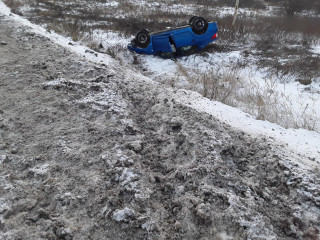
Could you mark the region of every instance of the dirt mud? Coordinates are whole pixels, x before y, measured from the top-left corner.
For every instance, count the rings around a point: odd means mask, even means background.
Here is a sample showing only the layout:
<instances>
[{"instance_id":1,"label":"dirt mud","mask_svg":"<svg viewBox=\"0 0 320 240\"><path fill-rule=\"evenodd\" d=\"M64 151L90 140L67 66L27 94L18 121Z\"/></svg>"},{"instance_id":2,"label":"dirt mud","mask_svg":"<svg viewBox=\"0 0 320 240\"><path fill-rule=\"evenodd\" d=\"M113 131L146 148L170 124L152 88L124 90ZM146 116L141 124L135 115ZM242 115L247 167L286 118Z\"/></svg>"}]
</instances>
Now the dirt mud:
<instances>
[{"instance_id":1,"label":"dirt mud","mask_svg":"<svg viewBox=\"0 0 320 240\"><path fill-rule=\"evenodd\" d=\"M304 168L283 151L283 146L274 143L264 137L254 138L243 132L236 130L212 117L176 102L173 90L165 88L116 65L95 64L53 43L46 37L35 34L27 27L17 24L8 17L0 16L0 218L0 239L202 239L305 239L314 240L319 239L320 213L320 174L318 168Z\"/></svg>"}]
</instances>

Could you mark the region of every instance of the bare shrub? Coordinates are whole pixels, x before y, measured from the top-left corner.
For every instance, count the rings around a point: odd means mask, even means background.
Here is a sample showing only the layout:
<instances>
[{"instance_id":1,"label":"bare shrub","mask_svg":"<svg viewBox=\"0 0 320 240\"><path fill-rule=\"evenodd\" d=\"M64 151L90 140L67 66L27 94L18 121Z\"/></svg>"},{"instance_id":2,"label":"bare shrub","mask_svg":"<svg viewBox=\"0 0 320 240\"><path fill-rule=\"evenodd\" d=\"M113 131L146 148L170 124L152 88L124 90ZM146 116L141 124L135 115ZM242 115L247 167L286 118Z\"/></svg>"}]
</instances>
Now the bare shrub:
<instances>
[{"instance_id":1,"label":"bare shrub","mask_svg":"<svg viewBox=\"0 0 320 240\"><path fill-rule=\"evenodd\" d=\"M252 28L255 27L252 23L253 19L250 18L238 17L236 24L232 27L232 16L227 16L225 17L217 18L216 21L218 22L219 28L218 37L219 35L219 42L229 46L232 44L238 45L242 45L249 41L250 40L250 36L252 33Z\"/></svg>"},{"instance_id":2,"label":"bare shrub","mask_svg":"<svg viewBox=\"0 0 320 240\"><path fill-rule=\"evenodd\" d=\"M235 2L234 0L219 0L215 1L209 0L198 0L195 2L197 5L212 6L234 6Z\"/></svg>"},{"instance_id":3,"label":"bare shrub","mask_svg":"<svg viewBox=\"0 0 320 240\"><path fill-rule=\"evenodd\" d=\"M17 9L22 6L22 2L19 0L4 0L4 2L7 6L13 10L13 9Z\"/></svg>"},{"instance_id":4,"label":"bare shrub","mask_svg":"<svg viewBox=\"0 0 320 240\"><path fill-rule=\"evenodd\" d=\"M304 11L305 10L315 10L319 12L320 10L320 2L315 0L302 0L304 1L298 0L287 0L284 5L288 16L293 16L295 13Z\"/></svg>"},{"instance_id":5,"label":"bare shrub","mask_svg":"<svg viewBox=\"0 0 320 240\"><path fill-rule=\"evenodd\" d=\"M316 56L310 56L310 49L317 41L320 35L320 31L319 27L320 19L296 17L293 17L279 17L275 18L265 17L257 18L257 23L261 25L260 29L252 29L252 36L256 35L254 38L256 52L255 54L259 55L258 66L262 68L268 68L270 73L282 78L286 75L295 75L301 79L308 79L312 78L316 79L320 76L319 69L319 64Z\"/></svg>"},{"instance_id":6,"label":"bare shrub","mask_svg":"<svg viewBox=\"0 0 320 240\"><path fill-rule=\"evenodd\" d=\"M210 6L214 7L216 6L223 7L225 6L230 7L234 7L235 5L235 0L218 0L214 1L210 0L197 0L196 3L197 5L206 6ZM245 8L249 8L264 9L265 7L264 2L260 0L241 0L240 3L240 7Z\"/></svg>"},{"instance_id":7,"label":"bare shrub","mask_svg":"<svg viewBox=\"0 0 320 240\"><path fill-rule=\"evenodd\" d=\"M233 71L226 70L226 69L219 66L214 66L216 67L209 68L200 72L193 69L194 72L192 76L188 76L188 80L190 84L192 90L196 91L203 95L203 96L208 98L212 100L216 100L233 106L232 101L233 101L234 89L237 89L236 85L238 84L237 80L239 77L239 73L237 70ZM183 75L188 75L184 73Z\"/></svg>"},{"instance_id":8,"label":"bare shrub","mask_svg":"<svg viewBox=\"0 0 320 240\"><path fill-rule=\"evenodd\" d=\"M40 16L45 20L50 21L48 20L54 19L63 18L64 16L63 12L61 11L56 10L54 11L49 10L45 11L44 12L43 10L38 12L39 16Z\"/></svg>"},{"instance_id":9,"label":"bare shrub","mask_svg":"<svg viewBox=\"0 0 320 240\"><path fill-rule=\"evenodd\" d=\"M129 1L125 0L124 1L120 1L119 4L118 10L119 9L120 9L125 12L137 12L138 8L138 7L139 6L135 5Z\"/></svg>"},{"instance_id":10,"label":"bare shrub","mask_svg":"<svg viewBox=\"0 0 320 240\"><path fill-rule=\"evenodd\" d=\"M77 19L70 22L66 21L60 22L61 21L56 21L50 24L48 27L50 30L54 30L56 32L64 35L70 37L74 41L79 41L86 33L90 32L83 23L79 22L79 20Z\"/></svg>"},{"instance_id":11,"label":"bare shrub","mask_svg":"<svg viewBox=\"0 0 320 240\"><path fill-rule=\"evenodd\" d=\"M260 9L265 9L265 6L263 1L259 0L241 0L239 3L239 7L253 8Z\"/></svg>"}]
</instances>

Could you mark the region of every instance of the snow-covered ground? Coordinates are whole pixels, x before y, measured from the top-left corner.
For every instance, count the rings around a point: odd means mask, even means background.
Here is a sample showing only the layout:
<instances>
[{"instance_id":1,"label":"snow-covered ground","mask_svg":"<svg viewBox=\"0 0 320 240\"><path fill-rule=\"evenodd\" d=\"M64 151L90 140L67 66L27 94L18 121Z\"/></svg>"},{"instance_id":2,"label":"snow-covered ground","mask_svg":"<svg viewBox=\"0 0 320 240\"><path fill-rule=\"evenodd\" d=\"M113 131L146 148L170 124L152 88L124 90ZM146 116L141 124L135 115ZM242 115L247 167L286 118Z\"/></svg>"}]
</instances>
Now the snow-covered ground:
<instances>
[{"instance_id":1,"label":"snow-covered ground","mask_svg":"<svg viewBox=\"0 0 320 240\"><path fill-rule=\"evenodd\" d=\"M199 111L208 113L236 128L257 136L264 135L288 146L289 150L304 156L308 159L315 160L320 164L320 134L314 131L310 131L303 129L286 129L275 124L267 121L256 120L256 118L238 109L223 104L219 102L210 100L193 91L180 90L175 94L176 100ZM90 61L110 65L118 64L117 61L105 54L93 52L88 48L77 43L72 42L70 39L54 33L50 33L42 27L31 23L27 20L21 17L11 13L10 9L0 0L0 11L2 14L9 15L18 22L31 27L33 31L49 38L54 42L84 57ZM278 85L275 90L280 92L284 98L290 97L293 108L297 111L304 111L309 103L317 116L316 124L319 124L320 110L318 106L320 106L320 100L319 93L315 94L304 92L299 89L297 84L294 83L285 85ZM167 77L173 78L177 71L177 66L175 62L169 59L163 59L151 56L142 56L144 66L151 72L150 78ZM239 53L231 52L230 54L222 56L220 53L214 53L208 57L185 57L178 61L187 68L197 66L201 69L206 69L206 61L216 61L223 65L232 63L232 61L237 61L240 57ZM109 44L125 44L125 41L118 40L115 34L103 35L104 39L110 37ZM145 78L149 81L151 80L140 73L134 73L130 70L123 69L128 72L135 78ZM253 77L257 82L261 81L261 88L263 83L261 73L257 72Z\"/></svg>"},{"instance_id":2,"label":"snow-covered ground","mask_svg":"<svg viewBox=\"0 0 320 240\"><path fill-rule=\"evenodd\" d=\"M312 47L312 51L315 55L316 54L320 55L320 45L316 45Z\"/></svg>"},{"instance_id":3,"label":"snow-covered ground","mask_svg":"<svg viewBox=\"0 0 320 240\"><path fill-rule=\"evenodd\" d=\"M257 98L259 94L265 102L265 105L270 104L269 111L278 111L282 117L274 120L283 126L288 127L307 127L303 125L303 119L310 121L310 127L312 124L314 130L320 132L320 97L320 86L319 82L314 82L307 86L302 85L298 82L292 81L287 82L282 78L263 70L259 70L254 64L241 68L232 68L239 62L248 60L238 51L224 53L208 53L204 56L200 55L185 57L176 60L166 59L150 56L140 56L143 67L147 69L151 77L155 78L159 81L168 83L174 79L174 85L181 88L192 89L194 83L187 82L198 78L204 75L211 75L235 71L238 83L233 90L234 94L233 98L239 101L227 102L231 105L241 109L255 116L259 116L259 106L255 106L244 102L247 95L254 94ZM178 68L182 66L185 72L184 76ZM274 101L273 106L269 100ZM287 104L286 109L282 108ZM287 120L291 117L291 121Z\"/></svg>"},{"instance_id":4,"label":"snow-covered ground","mask_svg":"<svg viewBox=\"0 0 320 240\"><path fill-rule=\"evenodd\" d=\"M186 57L177 62L169 60L157 65L159 75L155 75L150 69L140 69L158 58L139 56L135 59L131 53L121 50L120 45L126 43L119 38L121 53L110 52L111 56L93 51L64 37L51 33L15 15L9 16L9 12L0 1L0 54L1 70L0 107L0 193L0 239L125 239L128 235L132 239L213 239L317 239L319 235L320 194L319 161L319 134L311 131L286 129L266 121L260 121L238 109L204 98L198 93L175 86L170 87L155 81L161 79L164 71L174 73L170 66L177 66L179 83L188 85L188 73L183 67L195 61L204 70L210 55ZM110 38L109 44L117 47L118 36L110 34L103 37ZM233 52L232 59L237 61L242 52ZM231 61L225 63L227 68Z\"/></svg>"}]
</instances>

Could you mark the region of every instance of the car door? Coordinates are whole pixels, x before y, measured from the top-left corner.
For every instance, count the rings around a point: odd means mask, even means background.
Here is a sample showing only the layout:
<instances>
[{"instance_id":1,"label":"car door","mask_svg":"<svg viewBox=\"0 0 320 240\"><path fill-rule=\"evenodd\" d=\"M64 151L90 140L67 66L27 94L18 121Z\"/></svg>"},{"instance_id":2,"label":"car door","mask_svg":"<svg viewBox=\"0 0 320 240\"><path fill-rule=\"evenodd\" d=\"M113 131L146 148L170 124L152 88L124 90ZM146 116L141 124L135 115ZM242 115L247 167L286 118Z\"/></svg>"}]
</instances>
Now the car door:
<instances>
[{"instance_id":1,"label":"car door","mask_svg":"<svg viewBox=\"0 0 320 240\"><path fill-rule=\"evenodd\" d=\"M175 32L174 33L173 37L175 44L177 48L183 47L190 46L194 44L195 44L195 39L193 35L186 27Z\"/></svg>"},{"instance_id":2,"label":"car door","mask_svg":"<svg viewBox=\"0 0 320 240\"><path fill-rule=\"evenodd\" d=\"M171 35L167 34L166 35L162 35L154 36L152 38L153 49L155 53L169 52L173 52L172 51L169 39Z\"/></svg>"}]
</instances>

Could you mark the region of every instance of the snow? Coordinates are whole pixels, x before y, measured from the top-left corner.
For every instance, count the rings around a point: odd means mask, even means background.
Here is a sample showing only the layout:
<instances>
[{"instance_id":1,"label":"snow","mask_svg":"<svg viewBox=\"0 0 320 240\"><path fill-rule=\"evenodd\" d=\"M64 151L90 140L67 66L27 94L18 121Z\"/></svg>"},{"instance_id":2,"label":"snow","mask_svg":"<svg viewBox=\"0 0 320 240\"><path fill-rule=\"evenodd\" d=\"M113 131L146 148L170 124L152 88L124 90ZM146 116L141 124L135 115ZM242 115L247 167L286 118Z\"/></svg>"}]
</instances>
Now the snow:
<instances>
[{"instance_id":1,"label":"snow","mask_svg":"<svg viewBox=\"0 0 320 240\"><path fill-rule=\"evenodd\" d=\"M261 136L262 135L274 140L287 146L292 152L296 152L308 158L312 158L320 164L320 134L315 132L302 129L286 129L275 124L267 121L256 120L255 118L246 113L245 113L238 109L228 106L216 101L211 101L192 91L184 90L178 90L176 94L176 100L199 111L207 113L240 130L250 134L255 137Z\"/></svg>"},{"instance_id":2,"label":"snow","mask_svg":"<svg viewBox=\"0 0 320 240\"><path fill-rule=\"evenodd\" d=\"M41 176L45 176L47 173L49 169L47 168L49 168L49 164L42 164L44 165L40 165L30 169L30 172L32 172L36 174L37 175Z\"/></svg>"},{"instance_id":3,"label":"snow","mask_svg":"<svg viewBox=\"0 0 320 240\"><path fill-rule=\"evenodd\" d=\"M252 116L237 109L218 102L207 99L195 92L186 90L178 90L175 95L176 101L188 106L200 112L205 112L226 123L233 127L248 133L255 137L263 135L287 147L290 152L295 152L308 159L312 159L313 161L303 160L305 164L313 166L320 162L320 134L316 132L302 129L286 129L275 124L265 121L257 120ZM119 66L118 62L107 55L98 53L96 55L91 53L86 53L87 47L83 46L55 33L50 33L43 28L33 24L21 17L14 14L10 14L10 10L0 0L0 13L10 17L20 23L31 28L30 30L38 34L48 37L54 42L84 57L88 60L95 63L102 63L113 66ZM162 60L151 56L146 57L147 66L158 74L171 74L176 71L177 66L170 60ZM124 215L132 213L127 208L114 214L114 218L121 221ZM123 174L122 178L127 180L132 178L134 174L129 171ZM235 52L228 57L236 60L239 56L239 52ZM127 75L136 75L137 78L142 78L144 77L139 74L128 71ZM40 172L46 171L46 167L42 167L33 170ZM194 61L202 64L205 69L205 64L200 62L201 58ZM320 51L319 47L313 49L316 52ZM144 78L147 81L151 81L150 79ZM91 101L91 99L86 99L86 101Z\"/></svg>"},{"instance_id":4,"label":"snow","mask_svg":"<svg viewBox=\"0 0 320 240\"><path fill-rule=\"evenodd\" d=\"M132 35L130 38L126 38L117 33L113 32L106 32L102 30L98 29L97 29L92 32L92 36L91 38L96 42L102 43L103 47L106 49L114 47L126 47L128 43L133 37Z\"/></svg>"},{"instance_id":5,"label":"snow","mask_svg":"<svg viewBox=\"0 0 320 240\"><path fill-rule=\"evenodd\" d=\"M122 113L126 116L126 112L122 109L124 109L126 105L126 103L119 100L121 96L119 96L111 90L109 89L105 89L101 92L102 93L89 95L82 99L76 101L79 103L90 103L93 109L100 111L105 111L103 110L108 109L109 112L113 112Z\"/></svg>"},{"instance_id":6,"label":"snow","mask_svg":"<svg viewBox=\"0 0 320 240\"><path fill-rule=\"evenodd\" d=\"M140 228L147 230L149 232L150 230L151 232L154 227L155 223L154 221L148 221L140 226L142 227Z\"/></svg>"},{"instance_id":7,"label":"snow","mask_svg":"<svg viewBox=\"0 0 320 240\"><path fill-rule=\"evenodd\" d=\"M177 66L173 60L169 59L166 60L158 57L150 56L146 56L144 60L145 66L147 67L148 71L153 72L153 76L160 76L164 74L165 75L168 77L173 77L177 70Z\"/></svg>"},{"instance_id":8,"label":"snow","mask_svg":"<svg viewBox=\"0 0 320 240\"><path fill-rule=\"evenodd\" d=\"M137 176L136 174L131 171L131 170L126 168L122 173L122 175L121 175L119 180L121 181L121 185L124 186L127 184L132 182Z\"/></svg>"},{"instance_id":9,"label":"snow","mask_svg":"<svg viewBox=\"0 0 320 240\"><path fill-rule=\"evenodd\" d=\"M117 221L120 222L128 222L132 216L133 217L135 215L135 211L126 207L126 208L119 210L119 209L114 212L112 218Z\"/></svg>"},{"instance_id":10,"label":"snow","mask_svg":"<svg viewBox=\"0 0 320 240\"><path fill-rule=\"evenodd\" d=\"M11 12L10 8L8 8L1 0L0 2L0 13L5 15L9 15Z\"/></svg>"},{"instance_id":11,"label":"snow","mask_svg":"<svg viewBox=\"0 0 320 240\"><path fill-rule=\"evenodd\" d=\"M228 235L226 232L221 232L219 235L219 237L223 240L233 240L234 239L233 236Z\"/></svg>"},{"instance_id":12,"label":"snow","mask_svg":"<svg viewBox=\"0 0 320 240\"><path fill-rule=\"evenodd\" d=\"M110 1L112 2L107 2L103 5L110 7L116 7L120 4L119 3L115 1Z\"/></svg>"},{"instance_id":13,"label":"snow","mask_svg":"<svg viewBox=\"0 0 320 240\"><path fill-rule=\"evenodd\" d=\"M316 45L312 47L311 51L316 54L319 54L320 56L320 45Z\"/></svg>"},{"instance_id":14,"label":"snow","mask_svg":"<svg viewBox=\"0 0 320 240\"><path fill-rule=\"evenodd\" d=\"M77 85L81 85L82 84L81 81L67 80L62 78L58 78L55 80L49 81L44 84L47 86L58 86L69 83L69 82Z\"/></svg>"},{"instance_id":15,"label":"snow","mask_svg":"<svg viewBox=\"0 0 320 240\"><path fill-rule=\"evenodd\" d=\"M1 155L0 158L0 164L1 164L5 161L7 160L7 156L5 155Z\"/></svg>"}]
</instances>

